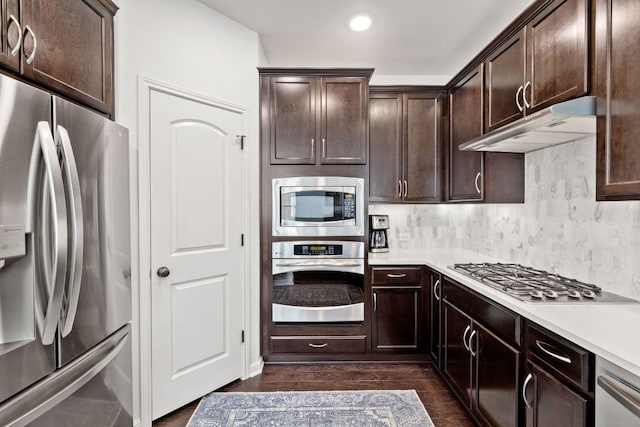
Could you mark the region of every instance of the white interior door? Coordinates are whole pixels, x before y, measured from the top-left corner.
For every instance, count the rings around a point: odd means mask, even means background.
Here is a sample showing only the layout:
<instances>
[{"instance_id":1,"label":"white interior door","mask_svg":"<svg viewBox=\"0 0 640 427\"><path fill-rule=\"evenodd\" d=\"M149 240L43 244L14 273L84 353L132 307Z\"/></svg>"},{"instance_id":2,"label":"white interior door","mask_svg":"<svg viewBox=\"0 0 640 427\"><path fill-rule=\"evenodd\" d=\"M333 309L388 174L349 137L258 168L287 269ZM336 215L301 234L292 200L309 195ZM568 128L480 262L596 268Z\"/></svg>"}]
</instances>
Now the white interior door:
<instances>
[{"instance_id":1,"label":"white interior door","mask_svg":"<svg viewBox=\"0 0 640 427\"><path fill-rule=\"evenodd\" d=\"M244 363L242 336L244 328L244 252L241 244L244 216L242 186L242 152L238 136L243 132L243 113L219 105L209 104L158 91L150 91L150 98L151 257L152 363L152 410L154 419L183 405L242 376ZM161 277L163 267L167 277Z\"/></svg>"}]
</instances>

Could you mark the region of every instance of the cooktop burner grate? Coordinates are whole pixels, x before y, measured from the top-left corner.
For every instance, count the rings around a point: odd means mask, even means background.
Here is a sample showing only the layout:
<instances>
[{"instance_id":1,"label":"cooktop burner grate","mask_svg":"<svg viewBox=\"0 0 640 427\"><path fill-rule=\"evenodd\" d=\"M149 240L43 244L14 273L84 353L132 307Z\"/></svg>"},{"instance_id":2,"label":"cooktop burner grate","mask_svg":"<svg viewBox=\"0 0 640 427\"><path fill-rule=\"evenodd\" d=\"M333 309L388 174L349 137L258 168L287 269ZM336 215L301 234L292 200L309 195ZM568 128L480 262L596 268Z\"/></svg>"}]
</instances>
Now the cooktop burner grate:
<instances>
[{"instance_id":1,"label":"cooktop burner grate","mask_svg":"<svg viewBox=\"0 0 640 427\"><path fill-rule=\"evenodd\" d=\"M518 264L508 263L462 263L448 267L452 269L524 301L539 302L637 302L630 299L602 291L600 287L573 279Z\"/></svg>"}]
</instances>

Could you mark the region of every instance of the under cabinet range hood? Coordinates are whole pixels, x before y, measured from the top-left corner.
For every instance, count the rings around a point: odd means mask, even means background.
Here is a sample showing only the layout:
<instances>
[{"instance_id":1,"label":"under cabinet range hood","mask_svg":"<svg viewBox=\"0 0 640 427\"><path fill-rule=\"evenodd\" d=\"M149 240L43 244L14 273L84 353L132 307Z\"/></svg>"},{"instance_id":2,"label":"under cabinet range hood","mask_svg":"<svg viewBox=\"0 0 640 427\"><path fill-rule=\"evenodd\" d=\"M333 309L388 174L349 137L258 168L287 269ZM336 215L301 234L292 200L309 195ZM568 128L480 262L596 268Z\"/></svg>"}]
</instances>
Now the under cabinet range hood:
<instances>
[{"instance_id":1,"label":"under cabinet range hood","mask_svg":"<svg viewBox=\"0 0 640 427\"><path fill-rule=\"evenodd\" d=\"M568 142L596 133L596 96L587 96L563 102L531 114L491 132L471 140L459 146L460 151L483 151L521 153L525 153Z\"/></svg>"}]
</instances>

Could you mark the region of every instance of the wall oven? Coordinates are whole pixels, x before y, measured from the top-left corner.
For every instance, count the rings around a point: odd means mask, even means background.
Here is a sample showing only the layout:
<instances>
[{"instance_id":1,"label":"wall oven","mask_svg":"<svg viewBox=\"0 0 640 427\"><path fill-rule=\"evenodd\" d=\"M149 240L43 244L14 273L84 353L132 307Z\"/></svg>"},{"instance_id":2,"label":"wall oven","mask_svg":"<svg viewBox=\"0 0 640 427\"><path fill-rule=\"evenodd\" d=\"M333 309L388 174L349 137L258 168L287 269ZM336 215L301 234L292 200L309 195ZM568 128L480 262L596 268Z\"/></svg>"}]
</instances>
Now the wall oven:
<instances>
[{"instance_id":1,"label":"wall oven","mask_svg":"<svg viewBox=\"0 0 640 427\"><path fill-rule=\"evenodd\" d=\"M272 272L273 276L272 299L272 320L277 323L362 322L364 318L364 243L344 241L288 241L272 243Z\"/></svg>"},{"instance_id":2,"label":"wall oven","mask_svg":"<svg viewBox=\"0 0 640 427\"><path fill-rule=\"evenodd\" d=\"M292 177L288 178L275 178L272 182L273 236L363 236L365 227L364 222L364 182L363 178L343 177Z\"/></svg>"}]
</instances>

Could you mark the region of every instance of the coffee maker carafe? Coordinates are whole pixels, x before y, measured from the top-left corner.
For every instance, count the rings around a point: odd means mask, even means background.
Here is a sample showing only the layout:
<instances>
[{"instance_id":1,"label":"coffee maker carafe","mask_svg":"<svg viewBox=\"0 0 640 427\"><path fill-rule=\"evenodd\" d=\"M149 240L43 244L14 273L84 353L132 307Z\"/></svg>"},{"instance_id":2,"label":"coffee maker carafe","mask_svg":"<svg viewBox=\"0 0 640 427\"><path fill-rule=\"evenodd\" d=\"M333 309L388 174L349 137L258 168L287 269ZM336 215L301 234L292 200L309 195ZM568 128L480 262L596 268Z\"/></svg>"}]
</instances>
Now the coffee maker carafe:
<instances>
[{"instance_id":1,"label":"coffee maker carafe","mask_svg":"<svg viewBox=\"0 0 640 427\"><path fill-rule=\"evenodd\" d=\"M369 215L369 251L377 253L382 252L389 252L388 239L389 219L388 215Z\"/></svg>"}]
</instances>

